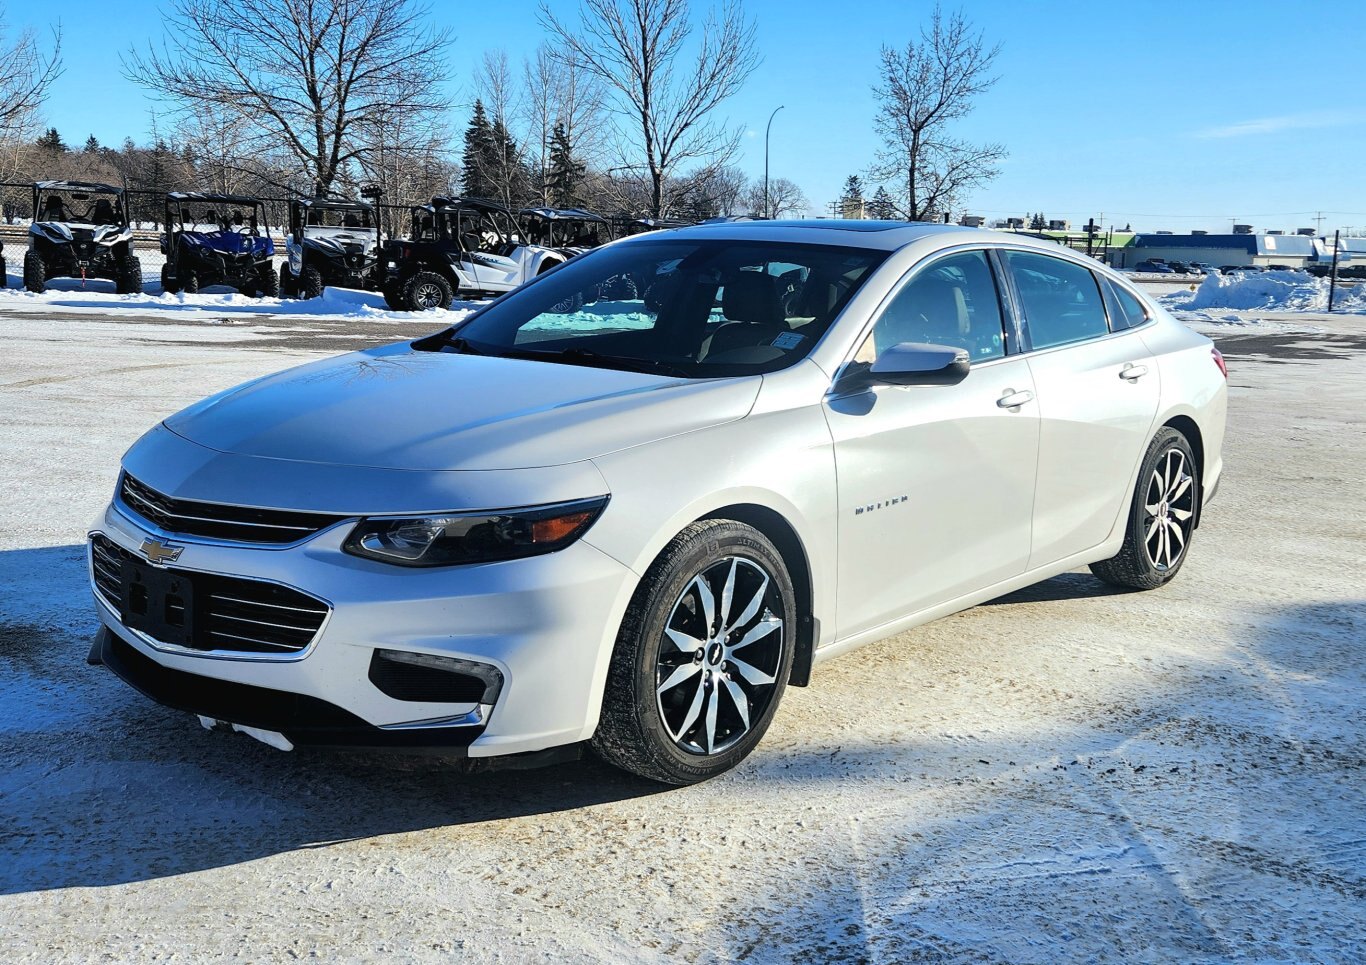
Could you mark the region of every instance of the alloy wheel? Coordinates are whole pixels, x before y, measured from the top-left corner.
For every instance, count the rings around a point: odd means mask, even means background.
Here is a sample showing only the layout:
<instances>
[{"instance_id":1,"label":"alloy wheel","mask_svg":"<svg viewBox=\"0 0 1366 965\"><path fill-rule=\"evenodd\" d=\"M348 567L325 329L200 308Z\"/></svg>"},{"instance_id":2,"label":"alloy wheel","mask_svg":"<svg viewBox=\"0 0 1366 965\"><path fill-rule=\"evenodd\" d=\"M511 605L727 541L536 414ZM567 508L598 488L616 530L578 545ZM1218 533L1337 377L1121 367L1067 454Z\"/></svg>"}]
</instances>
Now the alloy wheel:
<instances>
[{"instance_id":1,"label":"alloy wheel","mask_svg":"<svg viewBox=\"0 0 1366 965\"><path fill-rule=\"evenodd\" d=\"M656 665L656 702L665 729L678 748L690 754L711 755L724 752L745 736L771 703L783 655L785 602L775 580L758 562L742 557L728 557L710 564L690 581L670 612Z\"/></svg>"},{"instance_id":2,"label":"alloy wheel","mask_svg":"<svg viewBox=\"0 0 1366 965\"><path fill-rule=\"evenodd\" d=\"M425 310L439 308L443 299L443 293L438 285L431 283L417 285L413 294L414 300L419 308Z\"/></svg>"},{"instance_id":3,"label":"alloy wheel","mask_svg":"<svg viewBox=\"0 0 1366 965\"><path fill-rule=\"evenodd\" d=\"M1183 556L1193 526L1196 490L1186 456L1180 449L1172 447L1159 459L1149 480L1144 503L1144 546L1149 562L1159 571L1171 570Z\"/></svg>"}]
</instances>

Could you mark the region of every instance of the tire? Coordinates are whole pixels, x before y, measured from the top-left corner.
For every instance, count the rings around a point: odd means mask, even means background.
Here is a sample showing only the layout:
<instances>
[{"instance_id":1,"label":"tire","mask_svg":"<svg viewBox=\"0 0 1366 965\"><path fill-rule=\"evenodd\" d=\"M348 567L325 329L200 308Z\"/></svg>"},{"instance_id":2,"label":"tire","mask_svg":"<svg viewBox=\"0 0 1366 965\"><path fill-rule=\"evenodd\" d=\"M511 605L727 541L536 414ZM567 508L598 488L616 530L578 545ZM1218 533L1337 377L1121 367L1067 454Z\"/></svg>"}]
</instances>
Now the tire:
<instances>
[{"instance_id":1,"label":"tire","mask_svg":"<svg viewBox=\"0 0 1366 965\"><path fill-rule=\"evenodd\" d=\"M385 285L381 290L386 304L390 310L399 311L404 311L408 310L402 299L402 295L400 290L397 286Z\"/></svg>"},{"instance_id":2,"label":"tire","mask_svg":"<svg viewBox=\"0 0 1366 965\"><path fill-rule=\"evenodd\" d=\"M193 270L184 274L181 280L181 290L187 294L197 294L200 287L199 277Z\"/></svg>"},{"instance_id":3,"label":"tire","mask_svg":"<svg viewBox=\"0 0 1366 965\"><path fill-rule=\"evenodd\" d=\"M405 310L414 311L423 311L435 309L449 309L453 298L453 292L449 281L442 275L429 271L419 271L402 284L401 300Z\"/></svg>"},{"instance_id":4,"label":"tire","mask_svg":"<svg viewBox=\"0 0 1366 965\"><path fill-rule=\"evenodd\" d=\"M322 274L315 265L305 265L299 277L299 297L309 299L321 297L325 287L325 282Z\"/></svg>"},{"instance_id":5,"label":"tire","mask_svg":"<svg viewBox=\"0 0 1366 965\"><path fill-rule=\"evenodd\" d=\"M25 288L30 292L40 294L45 291L46 271L45 265L37 251L31 249L25 253L23 275Z\"/></svg>"},{"instance_id":6,"label":"tire","mask_svg":"<svg viewBox=\"0 0 1366 965\"><path fill-rule=\"evenodd\" d=\"M599 725L590 745L604 761L653 781L673 785L693 784L718 775L739 764L761 740L779 705L791 667L797 619L793 586L780 554L768 539L751 526L731 520L708 520L689 525L667 546L640 583L622 622L609 670ZM728 615L722 613L727 581L734 587ZM731 617L733 632L723 636L716 626ZM701 585L710 590L710 613Z\"/></svg>"},{"instance_id":7,"label":"tire","mask_svg":"<svg viewBox=\"0 0 1366 965\"><path fill-rule=\"evenodd\" d=\"M634 300L639 296L634 278L628 274L622 274L609 279L603 287L603 297L612 301L623 301Z\"/></svg>"},{"instance_id":8,"label":"tire","mask_svg":"<svg viewBox=\"0 0 1366 965\"><path fill-rule=\"evenodd\" d=\"M179 281L171 277L169 266L163 265L161 269L161 284L164 293L175 294L182 290Z\"/></svg>"},{"instance_id":9,"label":"tire","mask_svg":"<svg viewBox=\"0 0 1366 965\"><path fill-rule=\"evenodd\" d=\"M280 294L279 277L270 261L261 264L258 270L258 297L278 298Z\"/></svg>"},{"instance_id":10,"label":"tire","mask_svg":"<svg viewBox=\"0 0 1366 965\"><path fill-rule=\"evenodd\" d=\"M119 260L116 272L117 276L115 280L117 294L141 294L143 290L143 279L140 259L133 255L129 255Z\"/></svg>"},{"instance_id":11,"label":"tire","mask_svg":"<svg viewBox=\"0 0 1366 965\"><path fill-rule=\"evenodd\" d=\"M289 269L288 262L286 261L281 263L278 276L278 290L281 297L293 299L297 297L295 290L294 281Z\"/></svg>"},{"instance_id":12,"label":"tire","mask_svg":"<svg viewBox=\"0 0 1366 965\"><path fill-rule=\"evenodd\" d=\"M1163 427L1152 440L1143 460L1133 495L1122 548L1115 557L1089 565L1091 572L1105 583L1120 587L1141 590L1158 588L1174 578L1186 559L1198 514L1201 488L1196 460L1187 438L1175 429Z\"/></svg>"}]
</instances>

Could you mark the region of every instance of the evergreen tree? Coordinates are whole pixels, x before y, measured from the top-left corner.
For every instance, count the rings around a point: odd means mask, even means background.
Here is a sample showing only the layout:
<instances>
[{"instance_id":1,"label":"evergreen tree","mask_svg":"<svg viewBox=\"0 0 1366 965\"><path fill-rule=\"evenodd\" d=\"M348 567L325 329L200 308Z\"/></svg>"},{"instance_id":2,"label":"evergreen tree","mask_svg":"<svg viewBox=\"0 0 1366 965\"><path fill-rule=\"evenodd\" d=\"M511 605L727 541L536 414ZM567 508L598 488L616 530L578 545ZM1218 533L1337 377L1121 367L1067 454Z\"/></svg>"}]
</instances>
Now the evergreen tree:
<instances>
[{"instance_id":1,"label":"evergreen tree","mask_svg":"<svg viewBox=\"0 0 1366 965\"><path fill-rule=\"evenodd\" d=\"M1029 225L1030 230L1043 230L1047 228L1047 223L1041 211L1033 215Z\"/></svg>"},{"instance_id":2,"label":"evergreen tree","mask_svg":"<svg viewBox=\"0 0 1366 965\"><path fill-rule=\"evenodd\" d=\"M491 161L496 157L493 132L481 100L476 100L470 122L464 136L464 149L462 157L463 172L461 186L464 195L472 197L491 197L497 193L491 178Z\"/></svg>"},{"instance_id":3,"label":"evergreen tree","mask_svg":"<svg viewBox=\"0 0 1366 965\"><path fill-rule=\"evenodd\" d=\"M90 154L98 153L101 149L101 147L96 137L92 134L87 138L84 149L85 153Z\"/></svg>"},{"instance_id":4,"label":"evergreen tree","mask_svg":"<svg viewBox=\"0 0 1366 965\"><path fill-rule=\"evenodd\" d=\"M65 153L69 150L55 127L50 127L37 139L36 146L43 151L55 155Z\"/></svg>"},{"instance_id":5,"label":"evergreen tree","mask_svg":"<svg viewBox=\"0 0 1366 965\"><path fill-rule=\"evenodd\" d=\"M885 187L880 186L872 200L867 205L868 216L873 219L880 220L892 220L896 218L896 210L893 202Z\"/></svg>"},{"instance_id":6,"label":"evergreen tree","mask_svg":"<svg viewBox=\"0 0 1366 965\"><path fill-rule=\"evenodd\" d=\"M524 160L522 152L511 135L503 119L495 118L491 131L492 139L489 167L493 189L491 195L514 209L531 199L531 181L530 172Z\"/></svg>"},{"instance_id":7,"label":"evergreen tree","mask_svg":"<svg viewBox=\"0 0 1366 965\"><path fill-rule=\"evenodd\" d=\"M841 217L847 218L862 219L866 216L863 184L858 175L850 175L847 179L840 200Z\"/></svg>"},{"instance_id":8,"label":"evergreen tree","mask_svg":"<svg viewBox=\"0 0 1366 965\"><path fill-rule=\"evenodd\" d=\"M577 207L582 203L578 195L578 190L587 167L575 159L570 141L563 124L558 122L553 127L549 159L550 163L547 183L551 203L558 207Z\"/></svg>"}]
</instances>

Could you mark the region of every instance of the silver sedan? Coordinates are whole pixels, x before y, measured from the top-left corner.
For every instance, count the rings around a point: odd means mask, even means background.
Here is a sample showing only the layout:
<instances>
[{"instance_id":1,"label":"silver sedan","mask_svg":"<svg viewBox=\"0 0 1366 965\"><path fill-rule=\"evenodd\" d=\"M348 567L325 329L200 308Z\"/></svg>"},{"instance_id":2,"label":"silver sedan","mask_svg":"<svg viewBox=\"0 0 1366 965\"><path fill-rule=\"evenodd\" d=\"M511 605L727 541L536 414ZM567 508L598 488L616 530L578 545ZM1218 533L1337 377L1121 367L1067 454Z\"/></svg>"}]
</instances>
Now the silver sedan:
<instances>
[{"instance_id":1,"label":"silver sedan","mask_svg":"<svg viewBox=\"0 0 1366 965\"><path fill-rule=\"evenodd\" d=\"M610 762L664 783L698 782L735 766L758 745L788 685L807 686L817 662L1082 565L1112 585L1153 590L1179 572L1220 475L1227 381L1219 353L1108 269L1051 243L975 230L900 222L728 223L641 235L580 256L431 337L310 364L215 395L154 427L126 455L112 502L91 528L90 575L103 629L91 656L152 698L275 744L419 748L477 757L521 755L550 761L588 746Z\"/></svg>"}]
</instances>

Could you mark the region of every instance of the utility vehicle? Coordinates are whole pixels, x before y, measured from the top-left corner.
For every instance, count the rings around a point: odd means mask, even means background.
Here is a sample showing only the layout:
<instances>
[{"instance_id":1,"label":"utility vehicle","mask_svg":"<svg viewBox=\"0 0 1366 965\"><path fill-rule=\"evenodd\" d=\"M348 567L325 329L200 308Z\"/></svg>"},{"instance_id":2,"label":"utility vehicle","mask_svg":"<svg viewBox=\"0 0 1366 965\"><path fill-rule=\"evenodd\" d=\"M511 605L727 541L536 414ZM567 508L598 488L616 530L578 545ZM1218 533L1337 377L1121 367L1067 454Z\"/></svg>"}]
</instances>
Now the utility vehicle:
<instances>
[{"instance_id":1,"label":"utility vehicle","mask_svg":"<svg viewBox=\"0 0 1366 965\"><path fill-rule=\"evenodd\" d=\"M165 197L165 231L161 239L161 248L167 259L161 273L163 290L168 293L195 293L214 284L230 286L251 297L279 296L279 280L273 265L274 245L268 234L263 203L255 197L222 193L192 192L171 192Z\"/></svg>"},{"instance_id":2,"label":"utility vehicle","mask_svg":"<svg viewBox=\"0 0 1366 965\"><path fill-rule=\"evenodd\" d=\"M73 181L40 181L33 184L33 221L29 230L30 246L24 257L24 285L30 292L43 293L48 280L63 277L112 280L119 294L142 292L141 262L133 253L132 229L126 214L122 189L105 184Z\"/></svg>"},{"instance_id":3,"label":"utility vehicle","mask_svg":"<svg viewBox=\"0 0 1366 965\"><path fill-rule=\"evenodd\" d=\"M424 310L449 307L454 298L495 297L518 287L526 281L566 261L572 255L542 245L522 243L511 210L495 202L476 199L436 197L428 204L413 207L411 239L390 241L384 246L378 274L387 303L396 310Z\"/></svg>"},{"instance_id":4,"label":"utility vehicle","mask_svg":"<svg viewBox=\"0 0 1366 965\"><path fill-rule=\"evenodd\" d=\"M289 230L286 240L286 258L279 269L279 290L285 297L306 299L320 296L327 286L357 289L374 289L378 250L378 224L374 207L366 202L352 200L311 198L291 200L289 204Z\"/></svg>"}]
</instances>

